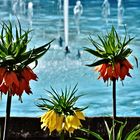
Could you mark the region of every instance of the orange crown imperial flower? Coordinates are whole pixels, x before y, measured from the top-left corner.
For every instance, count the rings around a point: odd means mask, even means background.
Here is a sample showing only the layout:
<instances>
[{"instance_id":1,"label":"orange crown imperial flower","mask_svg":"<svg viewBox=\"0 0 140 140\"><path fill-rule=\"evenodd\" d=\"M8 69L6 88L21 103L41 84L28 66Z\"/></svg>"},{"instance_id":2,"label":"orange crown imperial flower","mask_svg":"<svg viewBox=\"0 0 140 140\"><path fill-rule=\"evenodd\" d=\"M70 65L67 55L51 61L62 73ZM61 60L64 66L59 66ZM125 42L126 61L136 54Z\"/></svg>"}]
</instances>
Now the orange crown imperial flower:
<instances>
[{"instance_id":1,"label":"orange crown imperial flower","mask_svg":"<svg viewBox=\"0 0 140 140\"><path fill-rule=\"evenodd\" d=\"M86 51L95 56L100 59L87 66L94 67L95 67L95 71L99 72L100 74L98 78L98 79L103 78L104 82L108 81L109 80L117 80L120 78L121 81L125 79L126 76L132 77L131 76L129 72L130 69L133 69L133 67L129 61L128 62L127 58L132 52L133 51L129 48L128 47L127 49L128 45L133 38L130 38L129 36L128 40L126 34L123 40L118 36L118 35L114 27L112 27L111 32L104 36L100 36L98 35L100 41L99 43L95 41L90 37L90 40L96 49L94 50L90 48L85 48L85 52ZM137 58L135 57L136 63L138 64Z\"/></svg>"},{"instance_id":2,"label":"orange crown imperial flower","mask_svg":"<svg viewBox=\"0 0 140 140\"><path fill-rule=\"evenodd\" d=\"M0 68L0 71L4 71L4 73L0 75L1 76L0 79L1 79L0 84L0 91L6 94L7 94L9 90L10 91L10 95L15 95L15 94L19 96L21 96L24 90L27 94L30 94L31 92L29 84L30 79L31 80L35 80L37 79L37 75L33 73L33 72L28 66L24 68L22 70L18 72L19 71L7 71L6 68Z\"/></svg>"},{"instance_id":3,"label":"orange crown imperial flower","mask_svg":"<svg viewBox=\"0 0 140 140\"><path fill-rule=\"evenodd\" d=\"M133 67L127 59L125 59L122 61L116 62L113 67L111 64L102 64L98 66L96 66L95 70L99 72L100 74L98 78L98 79L103 78L104 81L108 81L110 78L110 80L114 80L115 78L117 81L119 77L121 81L122 80L126 79L125 78L125 76L127 76L131 77L131 76L129 72L130 69L133 69Z\"/></svg>"},{"instance_id":4,"label":"orange crown imperial flower","mask_svg":"<svg viewBox=\"0 0 140 140\"><path fill-rule=\"evenodd\" d=\"M11 23L10 20L8 24L7 24L4 22L1 24L2 26L0 37L0 91L5 94L9 93L11 95L15 95L15 94L21 97L23 92L25 91L28 94L32 93L30 88L29 81L32 80L37 80L37 76L28 65L33 62L36 62L37 65L37 60L47 52L50 47L50 45L53 40L46 44L40 47L32 49L28 51L27 50L27 44L28 44L30 40L28 37L28 36L31 31L29 30L25 31L21 29L21 26L19 20L18 22L18 26L19 27L15 26L16 31L15 32L15 36L14 38L13 28Z\"/></svg>"}]
</instances>

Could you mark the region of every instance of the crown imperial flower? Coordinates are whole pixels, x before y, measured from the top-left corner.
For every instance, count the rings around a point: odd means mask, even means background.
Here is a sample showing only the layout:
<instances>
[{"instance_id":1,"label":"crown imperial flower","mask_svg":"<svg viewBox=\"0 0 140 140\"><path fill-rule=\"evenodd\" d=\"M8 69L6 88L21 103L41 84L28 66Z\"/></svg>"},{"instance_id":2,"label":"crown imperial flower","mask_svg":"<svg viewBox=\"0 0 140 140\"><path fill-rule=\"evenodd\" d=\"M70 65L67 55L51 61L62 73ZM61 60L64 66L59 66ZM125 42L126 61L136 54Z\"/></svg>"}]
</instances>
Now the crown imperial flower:
<instances>
[{"instance_id":1,"label":"crown imperial flower","mask_svg":"<svg viewBox=\"0 0 140 140\"><path fill-rule=\"evenodd\" d=\"M19 20L18 22L18 26L19 27L15 26L15 38L14 36L12 23L9 20L9 23L7 23L3 22L0 36L0 89L1 93L13 95L17 94L20 98L21 97L23 92L25 91L28 94L32 93L31 89L29 84L30 80L37 80L37 76L28 65L33 62L37 62L37 58L38 59L46 53L50 47L50 44L53 40L46 44L38 48L30 49L32 50L27 51L27 44L28 44L30 40L28 37L28 36L31 31L29 30L25 31L21 29L21 26Z\"/></svg>"},{"instance_id":2,"label":"crown imperial flower","mask_svg":"<svg viewBox=\"0 0 140 140\"><path fill-rule=\"evenodd\" d=\"M111 64L102 64L98 66L96 66L95 71L99 72L100 74L98 78L98 79L103 78L104 81L108 81L109 79L112 80L116 79L117 81L120 77L120 80L124 80L125 79L125 75L126 76L132 77L131 76L129 72L130 69L133 69L133 67L127 59L122 60L124 61L116 62L113 67Z\"/></svg>"},{"instance_id":3,"label":"crown imperial flower","mask_svg":"<svg viewBox=\"0 0 140 140\"><path fill-rule=\"evenodd\" d=\"M95 71L99 72L100 75L99 75L98 79L103 78L104 82L108 81L109 80L116 80L120 79L121 81L125 79L126 76L132 77L131 76L129 72L130 69L133 69L133 67L129 61L128 62L127 58L132 52L132 51L129 47L128 49L128 45L133 38L130 38L130 36L127 40L127 36L126 34L123 40L118 36L118 34L113 26L111 32L104 36L98 36L100 42L97 42L90 37L90 40L91 42L95 48L95 50L94 50L90 48L85 48L85 52L86 51L95 56L98 58L96 61L89 65L86 66L95 67ZM137 63L137 58L135 57L134 57L136 61Z\"/></svg>"},{"instance_id":4,"label":"crown imperial flower","mask_svg":"<svg viewBox=\"0 0 140 140\"><path fill-rule=\"evenodd\" d=\"M60 95L52 88L53 93L50 91L48 91L52 97L53 98L48 99L44 98L39 98L39 100L43 101L43 104L37 104L37 106L44 110L48 110L45 114L41 116L41 123L42 121L41 128L44 130L49 129L50 133L55 130L60 133L63 131L64 132L66 131L70 133L73 133L75 129L77 129L81 127L82 125L80 121L81 120L85 120L85 117L82 111L84 109L82 109L75 107L74 106L75 102L77 101L80 96L76 96L74 95L77 90L76 88L77 84L72 91L71 91L66 88L66 89L64 92L62 89L62 94Z\"/></svg>"}]
</instances>

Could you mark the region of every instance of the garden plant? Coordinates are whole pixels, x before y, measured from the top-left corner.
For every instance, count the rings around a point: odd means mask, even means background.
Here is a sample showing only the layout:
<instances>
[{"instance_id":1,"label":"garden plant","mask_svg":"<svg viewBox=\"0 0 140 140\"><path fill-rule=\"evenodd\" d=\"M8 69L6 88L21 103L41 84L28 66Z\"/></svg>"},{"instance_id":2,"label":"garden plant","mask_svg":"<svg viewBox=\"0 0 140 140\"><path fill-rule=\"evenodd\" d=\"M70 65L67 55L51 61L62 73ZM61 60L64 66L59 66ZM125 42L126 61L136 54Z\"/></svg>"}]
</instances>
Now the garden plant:
<instances>
[{"instance_id":1,"label":"garden plant","mask_svg":"<svg viewBox=\"0 0 140 140\"><path fill-rule=\"evenodd\" d=\"M78 89L77 88L77 84L72 90L69 86L69 88L61 89L60 93L55 90L55 89L51 87L51 91L46 90L49 94L49 98L39 98L38 101L37 106L43 110L47 111L41 117L41 128L44 130L48 129L50 133L50 135L53 131L57 131L60 135L60 139L62 140L65 140L64 134L68 132L70 137L74 131L82 126L81 121L81 120L85 120L85 117L82 111L86 108L81 108L75 107L76 100L77 101L82 95L75 96L77 95L75 95ZM41 104L40 102L41 100Z\"/></svg>"},{"instance_id":2,"label":"garden plant","mask_svg":"<svg viewBox=\"0 0 140 140\"><path fill-rule=\"evenodd\" d=\"M113 130L116 125L117 124L121 125L120 126L116 133L117 134L116 136L116 140L139 140L140 138L140 124L136 125L133 129L128 132L129 133L124 132L124 130L127 124L127 121L124 122L116 121L112 127L110 129L106 121L104 121L105 123L106 128L108 137L108 140L112 140L114 139L113 136ZM97 139L95 140L104 140L103 136L102 135L88 129L82 128L80 129L82 132L86 132L86 133L91 135L95 138ZM77 137L76 139L81 140L87 140L89 139Z\"/></svg>"},{"instance_id":3,"label":"garden plant","mask_svg":"<svg viewBox=\"0 0 140 140\"><path fill-rule=\"evenodd\" d=\"M35 68L37 65L37 60L47 52L50 47L50 45L53 40L46 44L40 47L31 49L27 51L27 46L31 39L29 38L29 34L31 30L26 31L22 29L19 20L17 20L18 24L13 26L10 20L8 23L4 22L1 23L2 29L1 28L0 41L0 88L1 94L3 94L7 95L7 102L6 113L4 131L3 136L3 140L7 140L8 138L8 127L10 115L10 111L11 105L12 96L16 95L19 96L19 100L22 101L22 95L25 91L28 94L32 93L30 86L30 80L37 80L37 76L29 66L32 62L35 62Z\"/></svg>"},{"instance_id":4,"label":"garden plant","mask_svg":"<svg viewBox=\"0 0 140 140\"><path fill-rule=\"evenodd\" d=\"M36 68L38 63L38 59L44 55L49 49L50 45L53 40L46 44L40 47L27 50L27 46L30 41L29 34L31 30L26 31L22 29L19 20L17 20L18 24L14 28L11 22L2 22L1 26L2 26L0 37L0 87L1 95L3 94L7 95L7 101L5 123L4 127L3 140L8 140L8 127L10 115L12 96L17 95L22 103L22 97L23 93L31 94L32 92L30 86L30 80L37 80L37 76L28 65L34 62ZM129 62L128 58L132 53L132 49L130 49L128 45L134 38L129 37L126 32L124 38L120 37L114 27L112 25L111 31L104 35L98 35L99 41L94 40L91 36L89 38L95 49L89 48L85 48L85 51L91 54L97 58L92 64L86 65L90 67L95 67L95 71L99 72L98 80L102 78L106 82L112 84L113 113L113 120L111 129L105 120L105 124L107 131L109 140L135 140L140 138L138 135L140 134L140 125L135 126L129 133L124 136L123 131L126 126L127 122L121 122L117 120L116 105L116 81L120 80L122 83L126 76L131 77L130 70L133 70L133 65ZM83 113L84 108L80 108L75 106L76 102L82 95L75 95L78 90L76 84L73 88L69 87L60 90L60 92L56 91L52 86L50 90L46 90L49 96L49 98L42 97L37 99L37 106L46 112L41 116L41 127L44 131L49 130L50 135L54 132L58 132L61 140L65 140L65 134L69 133L69 137L77 129L90 134L94 136L98 140L103 140L103 137L99 134L92 131L88 129L82 128L82 123L80 122L86 119ZM120 124L119 130L115 130L116 124ZM138 60L134 55L134 57L138 66ZM87 140L84 138L75 138L81 140Z\"/></svg>"},{"instance_id":5,"label":"garden plant","mask_svg":"<svg viewBox=\"0 0 140 140\"><path fill-rule=\"evenodd\" d=\"M132 65L127 58L127 57L131 55L132 51L133 50L129 48L128 44L134 39L127 35L127 32L125 32L125 34L124 38L120 37L114 27L112 25L111 31L109 32L105 35L98 35L98 36L99 41L92 39L92 37L89 38L91 42L95 48L93 49L89 48L85 48L85 50L96 57L97 57L93 63L86 66L93 67L95 67L95 71L99 72L99 76L98 79L102 78L104 81L108 83L110 80L113 84L113 90L112 94L113 100L113 125L114 127L116 116L116 81L119 80L123 82L123 81L127 75L128 76L131 77L130 73L130 69L134 69ZM115 140L115 129L113 129L113 136L114 140ZM138 61L136 57L134 56L135 59L138 65Z\"/></svg>"}]
</instances>

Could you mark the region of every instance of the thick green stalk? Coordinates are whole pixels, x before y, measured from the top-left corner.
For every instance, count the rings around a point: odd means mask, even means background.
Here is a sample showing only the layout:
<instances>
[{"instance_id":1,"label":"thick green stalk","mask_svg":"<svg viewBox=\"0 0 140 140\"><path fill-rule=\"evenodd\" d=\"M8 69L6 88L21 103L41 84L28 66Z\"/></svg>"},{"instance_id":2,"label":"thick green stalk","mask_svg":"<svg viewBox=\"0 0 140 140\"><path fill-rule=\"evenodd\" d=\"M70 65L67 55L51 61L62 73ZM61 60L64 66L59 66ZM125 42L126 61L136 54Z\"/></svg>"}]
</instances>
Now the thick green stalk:
<instances>
[{"instance_id":1,"label":"thick green stalk","mask_svg":"<svg viewBox=\"0 0 140 140\"><path fill-rule=\"evenodd\" d=\"M7 100L6 113L5 122L4 127L3 136L3 140L8 140L8 133L10 118L10 113L11 107L12 95L11 97L9 92L7 96Z\"/></svg>"},{"instance_id":2,"label":"thick green stalk","mask_svg":"<svg viewBox=\"0 0 140 140\"><path fill-rule=\"evenodd\" d=\"M60 140L64 140L64 132L62 131L60 135Z\"/></svg>"},{"instance_id":3,"label":"thick green stalk","mask_svg":"<svg viewBox=\"0 0 140 140\"><path fill-rule=\"evenodd\" d=\"M113 97L113 126L115 125L116 115L116 80L113 80L113 93L112 91ZM116 140L115 129L115 127L113 127L113 136L113 140Z\"/></svg>"}]
</instances>

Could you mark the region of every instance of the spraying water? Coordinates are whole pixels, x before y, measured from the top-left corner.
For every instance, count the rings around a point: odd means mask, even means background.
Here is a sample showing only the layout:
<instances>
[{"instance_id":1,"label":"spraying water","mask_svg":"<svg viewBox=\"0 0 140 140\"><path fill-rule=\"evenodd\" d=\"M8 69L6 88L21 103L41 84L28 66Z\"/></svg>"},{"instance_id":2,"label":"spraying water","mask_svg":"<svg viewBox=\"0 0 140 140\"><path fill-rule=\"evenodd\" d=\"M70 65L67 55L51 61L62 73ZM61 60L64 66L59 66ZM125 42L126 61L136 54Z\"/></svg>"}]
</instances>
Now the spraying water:
<instances>
[{"instance_id":1,"label":"spraying water","mask_svg":"<svg viewBox=\"0 0 140 140\"><path fill-rule=\"evenodd\" d=\"M30 27L32 27L32 23L33 11L33 4L34 3L30 2L28 4L28 18Z\"/></svg>"},{"instance_id":2,"label":"spraying water","mask_svg":"<svg viewBox=\"0 0 140 140\"><path fill-rule=\"evenodd\" d=\"M16 14L18 6L18 0L12 0L12 10L14 14Z\"/></svg>"},{"instance_id":3,"label":"spraying water","mask_svg":"<svg viewBox=\"0 0 140 140\"><path fill-rule=\"evenodd\" d=\"M25 4L24 0L19 0L20 13L23 14L25 14Z\"/></svg>"},{"instance_id":4,"label":"spraying water","mask_svg":"<svg viewBox=\"0 0 140 140\"><path fill-rule=\"evenodd\" d=\"M122 0L118 0L118 8L121 7L122 7Z\"/></svg>"},{"instance_id":5,"label":"spraying water","mask_svg":"<svg viewBox=\"0 0 140 140\"><path fill-rule=\"evenodd\" d=\"M63 34L62 36L63 29L61 29L63 26L63 18L62 17L63 13L62 9L63 11L62 7L63 9L62 4L62 0L58 0L58 9L57 13L59 18L58 25L58 43L60 47L63 47L63 36L62 38Z\"/></svg>"},{"instance_id":6,"label":"spraying water","mask_svg":"<svg viewBox=\"0 0 140 140\"><path fill-rule=\"evenodd\" d=\"M65 43L65 47L68 47L69 43L68 45L69 39L69 33L68 35L69 29L68 22L69 22L68 18L69 14L69 0L64 0L64 33Z\"/></svg>"},{"instance_id":7,"label":"spraying water","mask_svg":"<svg viewBox=\"0 0 140 140\"><path fill-rule=\"evenodd\" d=\"M58 0L58 5L60 11L62 8L62 0Z\"/></svg>"},{"instance_id":8,"label":"spraying water","mask_svg":"<svg viewBox=\"0 0 140 140\"><path fill-rule=\"evenodd\" d=\"M108 17L110 14L110 4L108 0L104 0L103 4L102 5L102 14L106 21L107 24L108 22Z\"/></svg>"},{"instance_id":9,"label":"spraying water","mask_svg":"<svg viewBox=\"0 0 140 140\"><path fill-rule=\"evenodd\" d=\"M25 4L24 0L12 0L12 10L14 15L16 15L20 20L20 17L23 13L24 15L26 10L25 9Z\"/></svg>"},{"instance_id":10,"label":"spraying water","mask_svg":"<svg viewBox=\"0 0 140 140\"><path fill-rule=\"evenodd\" d=\"M75 18L75 21L77 29L77 33L80 34L80 30L79 23L80 25L79 21L80 23L80 18L83 12L83 7L80 0L78 0L76 3L76 4L73 10Z\"/></svg>"},{"instance_id":11,"label":"spraying water","mask_svg":"<svg viewBox=\"0 0 140 140\"><path fill-rule=\"evenodd\" d=\"M125 26L123 24L123 20L124 8L122 2L122 0L118 0L118 26Z\"/></svg>"}]
</instances>

